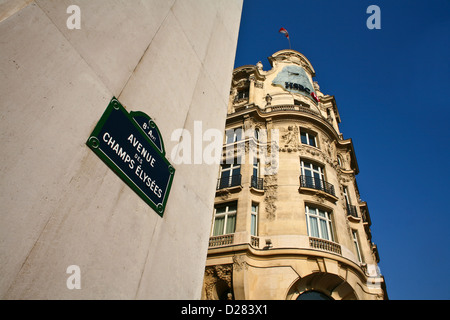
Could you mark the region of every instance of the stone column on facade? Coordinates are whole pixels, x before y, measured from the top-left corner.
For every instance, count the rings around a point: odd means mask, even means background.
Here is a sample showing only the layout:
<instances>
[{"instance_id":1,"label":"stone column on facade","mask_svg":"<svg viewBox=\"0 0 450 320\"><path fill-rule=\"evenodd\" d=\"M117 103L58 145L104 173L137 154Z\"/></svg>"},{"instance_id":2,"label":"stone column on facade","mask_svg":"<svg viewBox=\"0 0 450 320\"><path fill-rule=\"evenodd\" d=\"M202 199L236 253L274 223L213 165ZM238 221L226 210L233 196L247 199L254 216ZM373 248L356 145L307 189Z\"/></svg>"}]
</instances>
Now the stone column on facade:
<instances>
[{"instance_id":1,"label":"stone column on facade","mask_svg":"<svg viewBox=\"0 0 450 320\"><path fill-rule=\"evenodd\" d=\"M256 80L254 75L250 75L249 79L250 83L249 88L249 104L253 104L254 102L255 83Z\"/></svg>"},{"instance_id":2,"label":"stone column on facade","mask_svg":"<svg viewBox=\"0 0 450 320\"><path fill-rule=\"evenodd\" d=\"M235 111L234 108L234 99L236 98L237 92L237 88L235 87L233 87L230 92L228 107L228 114L233 113Z\"/></svg>"},{"instance_id":3,"label":"stone column on facade","mask_svg":"<svg viewBox=\"0 0 450 320\"><path fill-rule=\"evenodd\" d=\"M232 281L234 297L235 300L244 300L248 299L248 288L246 278L247 280L247 275L248 265L243 255L238 256L234 255L233 258L233 268Z\"/></svg>"}]
</instances>

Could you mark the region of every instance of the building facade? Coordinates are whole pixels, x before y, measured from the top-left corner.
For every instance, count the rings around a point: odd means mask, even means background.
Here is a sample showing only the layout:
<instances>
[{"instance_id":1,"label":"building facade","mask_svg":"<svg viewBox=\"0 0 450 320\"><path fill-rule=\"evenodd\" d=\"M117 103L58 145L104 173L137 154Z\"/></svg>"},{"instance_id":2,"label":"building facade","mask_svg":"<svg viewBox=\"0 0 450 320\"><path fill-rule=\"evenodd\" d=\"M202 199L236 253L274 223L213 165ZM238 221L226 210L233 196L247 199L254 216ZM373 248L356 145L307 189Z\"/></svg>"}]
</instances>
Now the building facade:
<instances>
[{"instance_id":1,"label":"building facade","mask_svg":"<svg viewBox=\"0 0 450 320\"><path fill-rule=\"evenodd\" d=\"M218 176L210 240L202 293L202 299L360 299L387 299L386 287L378 266L379 258L377 247L372 241L368 205L361 198L355 178L359 171L352 140L344 139L339 129L340 117L334 97L321 92L318 83L313 81L315 74L314 68L305 56L295 50L282 50L269 57L271 69L264 72L262 64L242 66L234 70L228 106L222 163Z\"/></svg>"},{"instance_id":2,"label":"building facade","mask_svg":"<svg viewBox=\"0 0 450 320\"><path fill-rule=\"evenodd\" d=\"M229 89L233 67L243 0L60 0L0 0L0 146L2 150L0 168L0 299L200 299L210 226L210 209L215 201L214 180L219 164L181 163L171 156L178 146L183 130L193 133L195 121L203 123L205 129L213 128L224 130ZM159 215L88 147L86 142L114 96L128 111L140 111L151 117L160 130L168 159L176 170L163 217Z\"/></svg>"}]
</instances>

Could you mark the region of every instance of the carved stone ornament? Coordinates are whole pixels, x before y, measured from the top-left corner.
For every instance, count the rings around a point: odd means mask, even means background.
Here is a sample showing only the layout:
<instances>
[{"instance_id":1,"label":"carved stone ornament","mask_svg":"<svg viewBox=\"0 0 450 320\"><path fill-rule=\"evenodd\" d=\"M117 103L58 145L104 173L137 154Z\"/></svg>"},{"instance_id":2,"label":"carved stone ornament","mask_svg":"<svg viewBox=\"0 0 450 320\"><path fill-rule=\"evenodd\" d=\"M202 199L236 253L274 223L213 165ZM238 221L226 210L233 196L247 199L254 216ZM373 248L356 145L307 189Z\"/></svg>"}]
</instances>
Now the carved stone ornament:
<instances>
[{"instance_id":1,"label":"carved stone ornament","mask_svg":"<svg viewBox=\"0 0 450 320\"><path fill-rule=\"evenodd\" d=\"M225 189L222 189L217 191L217 196L220 196L222 200L226 200L230 198L231 194L229 190Z\"/></svg>"},{"instance_id":2,"label":"carved stone ornament","mask_svg":"<svg viewBox=\"0 0 450 320\"><path fill-rule=\"evenodd\" d=\"M234 255L233 258L233 262L234 270L238 271L242 271L243 269L247 270L248 269L248 265L243 256L242 255L236 256L238 255Z\"/></svg>"},{"instance_id":3,"label":"carved stone ornament","mask_svg":"<svg viewBox=\"0 0 450 320\"><path fill-rule=\"evenodd\" d=\"M314 197L315 201L321 204L325 203L325 197L322 193L318 192L317 191L314 195Z\"/></svg>"},{"instance_id":4,"label":"carved stone ornament","mask_svg":"<svg viewBox=\"0 0 450 320\"><path fill-rule=\"evenodd\" d=\"M278 198L277 190L278 186L277 175L266 175L264 178L265 194L264 199L266 212L267 216L266 216L269 221L273 221L275 219L277 206L276 206L275 202Z\"/></svg>"},{"instance_id":5,"label":"carved stone ornament","mask_svg":"<svg viewBox=\"0 0 450 320\"><path fill-rule=\"evenodd\" d=\"M264 82L262 81L255 81L255 87L261 89L265 88L264 87Z\"/></svg>"},{"instance_id":6,"label":"carved stone ornament","mask_svg":"<svg viewBox=\"0 0 450 320\"><path fill-rule=\"evenodd\" d=\"M226 283L227 287L231 289L232 285L232 280L233 264L226 264L228 265L223 265L207 266L205 270L204 283L204 287L207 300L214 300L215 295L214 294L214 290L218 282L222 282Z\"/></svg>"},{"instance_id":7,"label":"carved stone ornament","mask_svg":"<svg viewBox=\"0 0 450 320\"><path fill-rule=\"evenodd\" d=\"M270 94L267 94L265 98L266 102L266 106L270 106L272 101L272 98Z\"/></svg>"},{"instance_id":8,"label":"carved stone ornament","mask_svg":"<svg viewBox=\"0 0 450 320\"><path fill-rule=\"evenodd\" d=\"M313 86L315 90L316 91L320 91L320 87L317 81L315 81L313 82Z\"/></svg>"},{"instance_id":9,"label":"carved stone ornament","mask_svg":"<svg viewBox=\"0 0 450 320\"><path fill-rule=\"evenodd\" d=\"M299 146L299 138L298 140L299 134L299 130L297 126L288 126L287 131L286 133L282 135L282 146L285 148L298 148Z\"/></svg>"}]
</instances>

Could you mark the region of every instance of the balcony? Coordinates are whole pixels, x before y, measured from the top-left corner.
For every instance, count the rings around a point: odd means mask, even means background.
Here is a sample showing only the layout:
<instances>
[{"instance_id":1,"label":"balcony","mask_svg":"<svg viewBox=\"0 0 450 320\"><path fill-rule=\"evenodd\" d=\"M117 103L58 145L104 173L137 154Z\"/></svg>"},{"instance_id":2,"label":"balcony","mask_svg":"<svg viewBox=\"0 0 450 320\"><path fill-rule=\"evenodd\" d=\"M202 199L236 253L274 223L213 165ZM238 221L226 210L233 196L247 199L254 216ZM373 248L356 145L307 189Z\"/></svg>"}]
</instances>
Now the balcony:
<instances>
[{"instance_id":1,"label":"balcony","mask_svg":"<svg viewBox=\"0 0 450 320\"><path fill-rule=\"evenodd\" d=\"M303 188L308 188L317 190L322 191L336 198L334 186L331 184L319 178L308 176L301 175L300 178L300 187Z\"/></svg>"},{"instance_id":2,"label":"balcony","mask_svg":"<svg viewBox=\"0 0 450 320\"><path fill-rule=\"evenodd\" d=\"M316 249L332 252L337 254L342 255L341 246L338 244L334 242L323 239L310 237L309 239L310 247Z\"/></svg>"},{"instance_id":3,"label":"balcony","mask_svg":"<svg viewBox=\"0 0 450 320\"><path fill-rule=\"evenodd\" d=\"M222 235L210 237L209 242L209 247L217 247L229 245L233 244L234 236L234 234L229 234L225 235Z\"/></svg>"},{"instance_id":4,"label":"balcony","mask_svg":"<svg viewBox=\"0 0 450 320\"><path fill-rule=\"evenodd\" d=\"M209 249L214 250L218 249L220 250L232 252L236 250L232 247L249 244L252 248L266 251L285 250L298 250L307 249L308 251L312 249L339 255L353 260L353 254L349 255L350 250L333 241L315 237L311 237L306 235L300 235L294 236L290 235L270 236L271 237L263 236L264 237L251 235L246 232L235 232L237 233L213 236L209 238ZM269 240L271 244L267 246ZM264 247L264 242L267 245Z\"/></svg>"},{"instance_id":5,"label":"balcony","mask_svg":"<svg viewBox=\"0 0 450 320\"><path fill-rule=\"evenodd\" d=\"M278 111L298 111L311 114L315 116L317 116L321 117L320 113L317 111L311 108L306 106L296 105L278 105L274 106L268 106L264 111L264 113L266 113Z\"/></svg>"},{"instance_id":6,"label":"balcony","mask_svg":"<svg viewBox=\"0 0 450 320\"><path fill-rule=\"evenodd\" d=\"M243 233L235 233L231 234L227 234L223 235L213 236L209 238L209 248L223 247L224 246L244 244L246 243L250 245L255 248L259 248L260 241L259 237L255 236L249 236Z\"/></svg>"},{"instance_id":7,"label":"balcony","mask_svg":"<svg viewBox=\"0 0 450 320\"><path fill-rule=\"evenodd\" d=\"M260 237L254 236L249 236L248 234L240 233L233 234L227 234L223 235L213 236L209 238L209 248L214 248L228 246L232 245L249 244L254 248L259 248L260 244ZM319 238L311 237L306 237L305 240L309 241L309 248L316 249L342 255L342 250L340 244L327 240ZM308 241L303 244L300 243L294 247L299 249L308 247Z\"/></svg>"},{"instance_id":8,"label":"balcony","mask_svg":"<svg viewBox=\"0 0 450 320\"><path fill-rule=\"evenodd\" d=\"M242 90L244 91L239 91L234 98L234 104L239 104L243 102L248 103L249 99L249 91L247 90Z\"/></svg>"},{"instance_id":9,"label":"balcony","mask_svg":"<svg viewBox=\"0 0 450 320\"><path fill-rule=\"evenodd\" d=\"M224 177L219 178L217 182L216 189L217 190L234 187L242 185L241 184L241 177L243 177L239 174L240 175L235 175Z\"/></svg>"},{"instance_id":10,"label":"balcony","mask_svg":"<svg viewBox=\"0 0 450 320\"><path fill-rule=\"evenodd\" d=\"M353 217L356 218L360 218L358 217L358 213L356 207L356 206L348 204L347 205L347 216Z\"/></svg>"},{"instance_id":11,"label":"balcony","mask_svg":"<svg viewBox=\"0 0 450 320\"><path fill-rule=\"evenodd\" d=\"M259 237L253 236L251 236L251 246L256 247L254 248L259 248Z\"/></svg>"},{"instance_id":12,"label":"balcony","mask_svg":"<svg viewBox=\"0 0 450 320\"><path fill-rule=\"evenodd\" d=\"M263 190L264 188L264 179L256 176L252 175L251 180L251 187L256 189L259 190Z\"/></svg>"}]
</instances>

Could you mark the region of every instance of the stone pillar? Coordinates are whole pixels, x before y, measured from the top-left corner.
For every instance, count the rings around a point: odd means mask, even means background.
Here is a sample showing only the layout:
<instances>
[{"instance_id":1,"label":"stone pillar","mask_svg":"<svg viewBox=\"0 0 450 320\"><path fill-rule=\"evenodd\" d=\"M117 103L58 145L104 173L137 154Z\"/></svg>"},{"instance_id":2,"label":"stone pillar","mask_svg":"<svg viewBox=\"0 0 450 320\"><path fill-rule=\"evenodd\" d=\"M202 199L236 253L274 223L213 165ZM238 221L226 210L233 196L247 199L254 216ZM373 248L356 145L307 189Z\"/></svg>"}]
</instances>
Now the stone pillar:
<instances>
[{"instance_id":1,"label":"stone pillar","mask_svg":"<svg viewBox=\"0 0 450 320\"><path fill-rule=\"evenodd\" d=\"M254 75L251 75L249 78L250 83L249 88L249 104L253 104L254 103L254 99L255 83L256 80Z\"/></svg>"}]
</instances>

